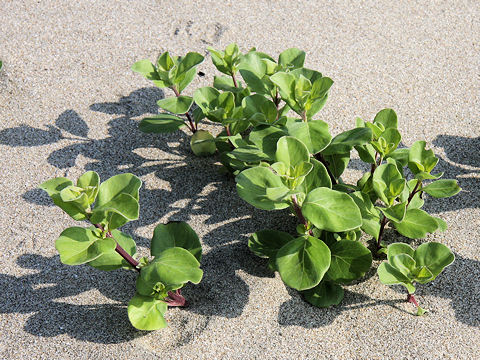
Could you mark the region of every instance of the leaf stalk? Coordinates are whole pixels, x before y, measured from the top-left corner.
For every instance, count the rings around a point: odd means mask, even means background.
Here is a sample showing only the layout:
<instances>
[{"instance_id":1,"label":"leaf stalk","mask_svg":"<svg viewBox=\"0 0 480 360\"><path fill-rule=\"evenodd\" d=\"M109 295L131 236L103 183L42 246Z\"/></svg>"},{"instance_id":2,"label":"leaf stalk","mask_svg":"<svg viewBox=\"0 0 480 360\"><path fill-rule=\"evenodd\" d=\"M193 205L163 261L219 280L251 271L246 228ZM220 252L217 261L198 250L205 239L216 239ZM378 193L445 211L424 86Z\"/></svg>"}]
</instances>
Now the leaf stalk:
<instances>
[{"instance_id":1,"label":"leaf stalk","mask_svg":"<svg viewBox=\"0 0 480 360\"><path fill-rule=\"evenodd\" d=\"M198 129L195 125L195 124L189 112L187 111L184 115L186 116L189 122L189 129L193 132L191 133L195 133ZM174 92L176 97L178 97L181 95L175 86L172 86L171 88L173 92Z\"/></svg>"}]
</instances>

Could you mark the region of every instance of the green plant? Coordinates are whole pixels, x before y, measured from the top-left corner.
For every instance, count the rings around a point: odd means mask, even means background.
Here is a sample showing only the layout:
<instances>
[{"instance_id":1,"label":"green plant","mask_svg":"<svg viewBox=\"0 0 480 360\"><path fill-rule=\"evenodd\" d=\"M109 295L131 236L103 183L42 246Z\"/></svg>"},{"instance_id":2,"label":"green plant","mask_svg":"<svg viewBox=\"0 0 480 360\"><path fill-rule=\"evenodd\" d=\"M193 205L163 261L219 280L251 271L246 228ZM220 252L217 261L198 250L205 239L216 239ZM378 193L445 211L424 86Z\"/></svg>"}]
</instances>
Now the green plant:
<instances>
[{"instance_id":1,"label":"green plant","mask_svg":"<svg viewBox=\"0 0 480 360\"><path fill-rule=\"evenodd\" d=\"M371 122L356 119L356 127L333 136L327 122L315 118L326 103L333 81L317 71L304 67L305 52L295 48L282 52L276 60L267 54L252 49L245 54L241 54L237 45L231 44L223 52L209 48L214 66L224 75L214 77L213 86L196 89L188 102L190 107L194 102L197 107L186 119L194 118L195 127L189 126L195 132L200 121L205 119L222 124L223 130L214 138L206 135L200 139L200 146L211 145L207 152L193 149L196 140L192 138L192 148L196 154L204 155L213 152L213 140L225 171L234 175L239 196L253 206L263 210L276 210L289 209L299 220L296 236L276 230L263 230L253 234L248 243L250 249L257 255L269 259L269 268L278 272L287 285L302 292L306 300L316 306L323 307L339 303L343 297L342 286L360 278L371 268L372 252L360 241L363 232L373 237L376 253L385 252L384 233L389 226L409 238L423 238L429 233L446 230L446 223L421 209L424 203L424 194L441 198L455 195L461 190L455 180L439 180L442 174L431 174L438 161L424 141L417 141L409 148L399 148L401 140L396 113L391 109L381 110ZM350 161L353 149L370 169L354 184L345 183L342 176ZM158 121L155 127L148 127L150 132L167 132L174 129L164 121ZM140 129L144 131L152 121L148 118L141 121ZM159 106L172 113L178 109L163 107L169 101L161 100ZM160 55L157 70L163 66L165 54ZM182 58L171 61L173 71ZM133 66L136 72L145 61L143 60ZM177 119L175 124L185 124L185 120ZM149 70L155 67L149 62Z\"/></svg>"},{"instance_id":2,"label":"green plant","mask_svg":"<svg viewBox=\"0 0 480 360\"><path fill-rule=\"evenodd\" d=\"M143 257L136 261L136 243L131 237L117 229L121 226L139 217L139 190L142 181L135 176L127 173L114 176L101 183L97 172L89 171L82 175L77 181L76 185L69 179L62 177L52 179L41 184L40 188L46 191L52 199L54 203L74 219L91 223L90 227L70 227L64 230L56 241L55 246L60 255L61 262L68 265L86 264L100 270L108 271L121 268L139 271L136 283L136 293L128 305L128 316L133 326L142 330L155 330L167 326L164 316L168 306L185 306L185 300L180 290L187 282L200 283L203 273L200 268L201 252L201 245L197 235L188 224L181 222L171 222L165 225L161 224L156 227L151 242L150 254L153 258Z\"/></svg>"},{"instance_id":3,"label":"green plant","mask_svg":"<svg viewBox=\"0 0 480 360\"><path fill-rule=\"evenodd\" d=\"M424 284L433 280L449 265L454 261L454 255L445 245L435 242L431 242L422 244L415 250L407 244L401 243L394 243L389 245L387 249L387 262L383 262L379 267L377 271L381 282L387 285L400 284L406 287L408 293L407 300L417 306L417 315L423 315L426 311L419 306L414 296L415 288L414 283Z\"/></svg>"}]
</instances>

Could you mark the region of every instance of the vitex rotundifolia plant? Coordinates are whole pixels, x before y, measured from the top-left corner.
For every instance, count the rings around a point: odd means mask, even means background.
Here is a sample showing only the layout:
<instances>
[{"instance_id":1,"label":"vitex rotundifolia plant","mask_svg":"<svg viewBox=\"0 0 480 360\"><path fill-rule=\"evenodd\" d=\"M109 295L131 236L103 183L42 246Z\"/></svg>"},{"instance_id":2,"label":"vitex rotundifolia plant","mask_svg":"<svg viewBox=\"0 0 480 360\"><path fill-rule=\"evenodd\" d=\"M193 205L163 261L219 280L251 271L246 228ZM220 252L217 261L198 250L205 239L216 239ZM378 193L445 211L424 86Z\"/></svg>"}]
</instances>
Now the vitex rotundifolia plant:
<instances>
[{"instance_id":1,"label":"vitex rotundifolia plant","mask_svg":"<svg viewBox=\"0 0 480 360\"><path fill-rule=\"evenodd\" d=\"M286 285L302 292L306 300L316 306L323 307L339 304L343 297L343 285L359 279L371 268L372 252L360 241L363 232L373 237L375 253L385 253L384 232L389 226L408 238L424 238L429 233L446 230L446 223L421 209L424 203L424 194L439 198L453 196L461 190L455 180L439 180L443 173L431 174L438 161L432 150L427 150L425 141L417 141L409 148L398 148L401 140L396 113L391 109L380 110L371 123L357 118L356 127L332 137L328 123L315 117L326 103L333 81L319 72L304 67L305 52L295 48L282 52L276 60L272 57L253 48L245 54L240 53L237 45L231 44L223 51L208 48L214 65L223 75L214 77L213 86L195 90L188 104L196 104L196 109L184 119L176 119L177 129L167 126L162 114L154 121L147 117L140 124L141 131L166 132L178 129L193 118L195 126L190 129L195 131L199 122L205 119L222 124L224 129L215 139L207 133L198 142L192 139L194 153L204 155L213 153L215 144L225 171L235 175L239 197L261 210L276 210L289 209L298 219L297 235L277 230L262 230L252 235L247 244L254 254L269 259L269 268L278 272ZM354 184L345 183L341 177L348 165L354 148L370 169ZM160 56L157 67L144 59L132 67L155 82L160 75L148 75L154 71L139 70L139 64L149 64L149 69L163 69L165 53ZM173 58L171 70L174 75L183 58ZM195 143L203 150L195 149Z\"/></svg>"},{"instance_id":2,"label":"vitex rotundifolia plant","mask_svg":"<svg viewBox=\"0 0 480 360\"><path fill-rule=\"evenodd\" d=\"M134 327L141 330L155 330L168 326L164 316L168 306L183 306L187 303L180 290L187 282L197 284L201 281L203 274L200 265L202 250L199 238L189 225L183 222L173 222L158 225L155 229L151 242L150 252L151 258L143 257L137 260L136 244L133 238L117 229L123 225L139 218L139 189L142 183L138 177L128 173L116 175L101 183L97 172L89 171L79 177L76 184L63 176L49 180L39 186L49 194L55 204L75 220L88 222L92 225L88 227L70 227L64 230L56 241L55 246L59 253L61 262L68 265L86 264L99 270L108 271L120 268L137 271L139 275L136 282L136 293L128 304L128 317Z\"/></svg>"}]
</instances>

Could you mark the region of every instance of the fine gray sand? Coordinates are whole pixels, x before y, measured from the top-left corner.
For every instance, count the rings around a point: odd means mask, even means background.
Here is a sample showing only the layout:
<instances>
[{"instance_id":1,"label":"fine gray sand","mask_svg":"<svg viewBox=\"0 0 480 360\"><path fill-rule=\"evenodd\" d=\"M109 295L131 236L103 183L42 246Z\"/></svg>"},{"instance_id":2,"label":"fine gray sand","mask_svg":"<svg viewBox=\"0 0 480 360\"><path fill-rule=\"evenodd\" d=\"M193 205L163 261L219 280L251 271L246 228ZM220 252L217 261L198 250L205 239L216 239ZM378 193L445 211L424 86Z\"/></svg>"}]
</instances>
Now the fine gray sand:
<instances>
[{"instance_id":1,"label":"fine gray sand","mask_svg":"<svg viewBox=\"0 0 480 360\"><path fill-rule=\"evenodd\" d=\"M58 1L2 1L0 7L0 57L5 63L0 75L0 235L0 359L474 359L480 351L480 108L479 1L434 1L417 4L412 1L325 2L307 1ZM156 87L129 69L135 61L145 58L153 60L166 49L178 56L192 50L205 54L208 45L221 49L236 41L244 52L253 46L276 57L285 48L298 47L307 51L306 66L318 70L335 81L327 104L317 117L328 121L334 134L352 127L357 116L370 121L379 110L389 106L397 111L404 146L424 138L440 158L439 169L448 178L456 178L464 191L450 199L427 199L426 210L448 221L448 231L426 237L444 243L455 252L456 261L430 285L418 286L418 301L432 312L426 317L415 317L402 288L384 286L377 280L376 265L362 281L347 287L343 304L329 309L314 308L267 271L266 262L252 255L246 246L249 234L264 228L292 229L295 221L285 213L256 211L237 196L233 180L219 174L217 158L197 158L190 152L187 132L156 136L139 133L136 125L141 118L157 111L156 100L173 95ZM53 243L63 229L75 224L37 188L40 183L55 176L77 177L87 170L96 170L103 180L120 172L131 172L142 178L140 219L122 228L136 239L142 254L146 254L154 226L170 220L185 220L199 233L204 249L204 281L183 291L191 306L168 311L169 328L153 332L136 331L128 322L126 304L134 292L134 274L126 271L100 272L86 266L73 267L61 264ZM215 73L209 55L199 69L206 73L187 88L189 94L198 86L210 85ZM346 179L357 179L363 169L353 160ZM386 240L394 242L396 235L390 230ZM208 128L215 133L221 129L212 125Z\"/></svg>"}]
</instances>

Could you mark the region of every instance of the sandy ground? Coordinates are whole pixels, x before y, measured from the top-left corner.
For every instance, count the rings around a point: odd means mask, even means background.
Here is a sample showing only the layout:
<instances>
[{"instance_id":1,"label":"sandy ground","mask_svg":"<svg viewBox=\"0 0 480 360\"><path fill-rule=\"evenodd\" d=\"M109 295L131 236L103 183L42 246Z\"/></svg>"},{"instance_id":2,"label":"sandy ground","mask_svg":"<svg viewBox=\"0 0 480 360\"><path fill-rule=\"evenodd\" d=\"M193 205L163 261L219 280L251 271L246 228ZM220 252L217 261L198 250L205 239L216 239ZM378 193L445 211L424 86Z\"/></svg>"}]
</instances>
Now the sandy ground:
<instances>
[{"instance_id":1,"label":"sandy ground","mask_svg":"<svg viewBox=\"0 0 480 360\"><path fill-rule=\"evenodd\" d=\"M230 1L203 2L175 1L3 1L0 6L0 55L5 67L0 73L0 232L1 236L0 305L0 359L157 359L473 359L480 351L480 232L480 156L479 3L475 1L436 1L420 3L409 1L334 2ZM405 146L424 138L441 159L439 166L447 178L456 178L464 191L452 199L430 199L426 209L446 220L450 229L427 238L445 243L456 253L456 261L435 282L418 288L418 300L432 312L422 319L411 315L414 310L405 300L403 290L381 285L373 269L363 281L348 287L342 305L322 311L309 305L266 270L266 263L250 254L245 243L249 235L258 229L294 227L293 220L282 212L268 213L254 209L236 196L234 182L219 173L215 158L197 159L190 153L187 134L180 132L164 136L147 136L137 131L137 123L144 115L157 112L156 101L166 94L129 69L134 62L143 58L155 59L165 49L179 56L189 51L204 53L209 45L222 49L231 42L237 42L243 51L253 47L276 56L287 47L299 47L307 52L306 66L320 70L335 81L328 104L320 114L335 134L352 126L357 115L369 121L383 107L396 109ZM169 329L148 333L134 330L128 323L125 306L134 291L134 274L118 271L103 273L85 266L71 267L61 264L53 243L63 229L74 224L36 186L55 175L75 178L87 170L98 170L103 180L119 172L132 172L142 178L141 219L123 228L137 239L141 253L146 253L154 225L171 220L185 220L199 232L204 248L204 279L199 286L188 286L185 291L190 307L168 311ZM186 91L211 84L215 72L208 56L200 68L207 75L195 81ZM347 177L356 178L360 173L358 161L353 161ZM392 231L386 237L393 242L396 235Z\"/></svg>"}]
</instances>

